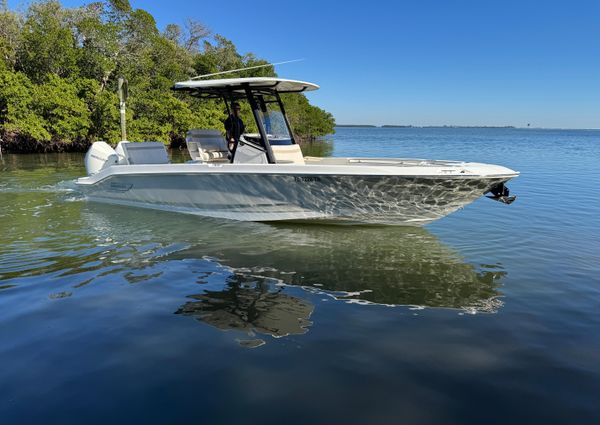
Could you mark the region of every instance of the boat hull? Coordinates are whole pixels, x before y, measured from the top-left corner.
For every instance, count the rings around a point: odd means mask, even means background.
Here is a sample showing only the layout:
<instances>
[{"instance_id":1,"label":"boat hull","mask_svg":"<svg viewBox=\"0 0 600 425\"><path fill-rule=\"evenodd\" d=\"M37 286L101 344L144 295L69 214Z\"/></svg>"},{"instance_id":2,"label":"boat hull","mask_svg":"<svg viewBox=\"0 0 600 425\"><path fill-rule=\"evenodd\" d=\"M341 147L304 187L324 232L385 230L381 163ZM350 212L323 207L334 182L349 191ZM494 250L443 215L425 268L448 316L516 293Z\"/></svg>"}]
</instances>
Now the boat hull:
<instances>
[{"instance_id":1,"label":"boat hull","mask_svg":"<svg viewBox=\"0 0 600 425\"><path fill-rule=\"evenodd\" d=\"M398 225L422 225L443 217L472 202L495 186L510 179L506 176L410 176L388 175L339 175L244 173L209 173L135 174L112 174L94 183L78 184L86 198L91 201L147 208L213 217L246 221L314 221L325 222Z\"/></svg>"}]
</instances>

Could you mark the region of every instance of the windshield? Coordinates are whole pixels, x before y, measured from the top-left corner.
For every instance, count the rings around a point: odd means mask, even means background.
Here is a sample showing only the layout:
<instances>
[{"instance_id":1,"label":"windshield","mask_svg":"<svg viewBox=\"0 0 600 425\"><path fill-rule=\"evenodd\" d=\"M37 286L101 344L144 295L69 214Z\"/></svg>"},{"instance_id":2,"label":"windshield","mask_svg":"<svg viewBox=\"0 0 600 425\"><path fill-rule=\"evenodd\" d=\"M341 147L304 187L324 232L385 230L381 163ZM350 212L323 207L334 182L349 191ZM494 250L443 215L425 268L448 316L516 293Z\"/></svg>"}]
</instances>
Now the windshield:
<instances>
[{"instance_id":1,"label":"windshield","mask_svg":"<svg viewBox=\"0 0 600 425\"><path fill-rule=\"evenodd\" d=\"M291 137L283 114L280 110L276 109L276 105L270 103L266 105L266 110L260 110L259 115L268 137L271 144L278 142L284 142L291 143Z\"/></svg>"}]
</instances>

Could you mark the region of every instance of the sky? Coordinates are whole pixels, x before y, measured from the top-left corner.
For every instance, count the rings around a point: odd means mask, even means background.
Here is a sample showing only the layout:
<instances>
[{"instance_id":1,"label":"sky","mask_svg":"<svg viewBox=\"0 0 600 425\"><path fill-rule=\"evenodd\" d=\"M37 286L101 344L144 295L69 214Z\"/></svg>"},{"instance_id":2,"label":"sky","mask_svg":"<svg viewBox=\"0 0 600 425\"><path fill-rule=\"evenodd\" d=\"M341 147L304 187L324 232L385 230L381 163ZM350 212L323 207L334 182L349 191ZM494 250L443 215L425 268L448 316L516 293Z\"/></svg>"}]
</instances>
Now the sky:
<instances>
[{"instance_id":1,"label":"sky","mask_svg":"<svg viewBox=\"0 0 600 425\"><path fill-rule=\"evenodd\" d=\"M280 77L309 81L321 85L321 90L307 94L311 102L332 113L338 124L455 125L475 125L560 128L600 128L600 1L482 0L345 1L309 0L298 2L252 0L206 1L179 0L157 1L130 0L133 7L145 9L153 15L162 30L168 23L184 24L187 18L200 21L213 31L233 41L240 53L252 52L258 57L273 62L304 58L302 62L278 66L276 70ZM89 3L81 0L62 0L63 5L71 7ZM11 7L24 8L24 1L8 0Z\"/></svg>"}]
</instances>

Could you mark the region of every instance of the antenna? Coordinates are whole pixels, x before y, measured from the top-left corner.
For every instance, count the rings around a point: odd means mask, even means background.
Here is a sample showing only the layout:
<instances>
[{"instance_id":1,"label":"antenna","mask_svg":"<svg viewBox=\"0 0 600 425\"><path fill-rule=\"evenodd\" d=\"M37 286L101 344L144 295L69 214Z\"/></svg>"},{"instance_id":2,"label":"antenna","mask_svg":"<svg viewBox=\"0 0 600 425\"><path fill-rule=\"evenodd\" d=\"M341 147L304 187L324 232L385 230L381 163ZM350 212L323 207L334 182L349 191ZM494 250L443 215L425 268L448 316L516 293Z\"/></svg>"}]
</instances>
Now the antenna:
<instances>
[{"instance_id":1,"label":"antenna","mask_svg":"<svg viewBox=\"0 0 600 425\"><path fill-rule=\"evenodd\" d=\"M197 76L190 78L190 80L194 80L199 79L206 77L214 76L219 75L231 73L247 70L279 65L291 63L303 61L305 59L296 59L277 63L271 63L267 64L248 67L219 72Z\"/></svg>"},{"instance_id":2,"label":"antenna","mask_svg":"<svg viewBox=\"0 0 600 425\"><path fill-rule=\"evenodd\" d=\"M122 141L127 141L126 130L126 103L128 95L128 81L123 78L118 78L118 92L120 104L120 109L121 131L121 137Z\"/></svg>"}]
</instances>

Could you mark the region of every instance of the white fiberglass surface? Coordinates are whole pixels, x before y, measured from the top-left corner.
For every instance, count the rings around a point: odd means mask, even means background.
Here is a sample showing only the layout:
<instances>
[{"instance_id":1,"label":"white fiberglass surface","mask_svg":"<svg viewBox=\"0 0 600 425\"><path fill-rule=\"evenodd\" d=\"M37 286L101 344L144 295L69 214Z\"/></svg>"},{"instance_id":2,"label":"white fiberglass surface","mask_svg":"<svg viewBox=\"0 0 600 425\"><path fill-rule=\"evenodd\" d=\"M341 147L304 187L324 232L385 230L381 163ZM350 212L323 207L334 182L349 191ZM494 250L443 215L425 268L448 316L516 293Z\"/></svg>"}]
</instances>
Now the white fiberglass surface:
<instances>
[{"instance_id":1,"label":"white fiberglass surface","mask_svg":"<svg viewBox=\"0 0 600 425\"><path fill-rule=\"evenodd\" d=\"M504 178L476 178L460 179L442 176L436 178L412 176L312 175L223 173L219 174L164 174L134 175L130 174L114 175L93 184L81 186L87 196L95 200L116 203L132 203L141 206L219 217L253 221L274 220L292 220L319 217L329 219L378 224L400 224L410 222L428 222L442 217L473 201L485 193L490 187L508 179Z\"/></svg>"}]
</instances>

